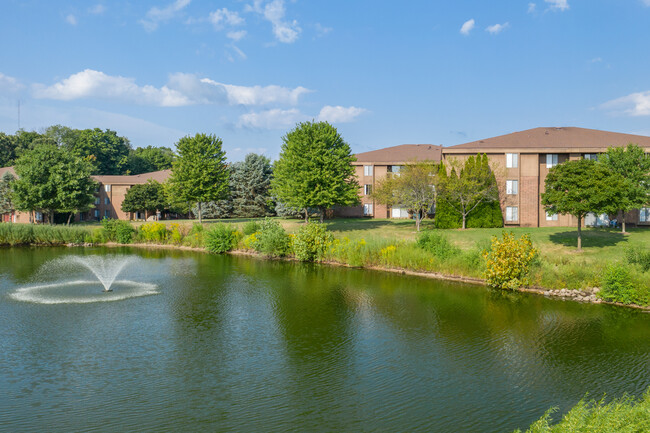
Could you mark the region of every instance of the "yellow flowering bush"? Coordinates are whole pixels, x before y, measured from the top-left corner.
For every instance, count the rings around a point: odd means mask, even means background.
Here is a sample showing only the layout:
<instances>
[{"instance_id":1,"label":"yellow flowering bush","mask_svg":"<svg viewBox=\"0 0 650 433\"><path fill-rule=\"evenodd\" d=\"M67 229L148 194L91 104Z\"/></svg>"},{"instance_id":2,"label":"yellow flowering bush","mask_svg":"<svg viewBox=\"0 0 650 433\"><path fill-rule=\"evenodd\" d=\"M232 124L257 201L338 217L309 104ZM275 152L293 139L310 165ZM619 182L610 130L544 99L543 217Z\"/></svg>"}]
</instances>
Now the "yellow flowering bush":
<instances>
[{"instance_id":1,"label":"yellow flowering bush","mask_svg":"<svg viewBox=\"0 0 650 433\"><path fill-rule=\"evenodd\" d=\"M166 240L167 236L167 230L165 224L160 222L151 222L143 224L140 228L140 235L143 240L147 242L162 242Z\"/></svg>"},{"instance_id":2,"label":"yellow flowering bush","mask_svg":"<svg viewBox=\"0 0 650 433\"><path fill-rule=\"evenodd\" d=\"M244 237L242 243L245 249L250 250L254 250L256 249L255 245L258 240L257 238L258 232L254 232L254 233Z\"/></svg>"},{"instance_id":3,"label":"yellow flowering bush","mask_svg":"<svg viewBox=\"0 0 650 433\"><path fill-rule=\"evenodd\" d=\"M334 240L333 236L323 224L310 222L308 224L301 226L296 236L291 236L293 252L298 260L303 261L310 261L320 260L324 257L325 253Z\"/></svg>"},{"instance_id":4,"label":"yellow flowering bush","mask_svg":"<svg viewBox=\"0 0 650 433\"><path fill-rule=\"evenodd\" d=\"M530 266L537 257L538 251L534 248L529 234L522 235L520 239L516 239L513 233L504 231L502 239L493 236L490 249L484 252L484 256L486 260L486 268L485 277L489 286L497 288L513 290L529 284L528 277Z\"/></svg>"},{"instance_id":5,"label":"yellow flowering bush","mask_svg":"<svg viewBox=\"0 0 650 433\"><path fill-rule=\"evenodd\" d=\"M175 223L171 223L168 229L169 231L168 237L172 244L180 245L181 244L184 236L184 234L180 225L181 224Z\"/></svg>"}]
</instances>

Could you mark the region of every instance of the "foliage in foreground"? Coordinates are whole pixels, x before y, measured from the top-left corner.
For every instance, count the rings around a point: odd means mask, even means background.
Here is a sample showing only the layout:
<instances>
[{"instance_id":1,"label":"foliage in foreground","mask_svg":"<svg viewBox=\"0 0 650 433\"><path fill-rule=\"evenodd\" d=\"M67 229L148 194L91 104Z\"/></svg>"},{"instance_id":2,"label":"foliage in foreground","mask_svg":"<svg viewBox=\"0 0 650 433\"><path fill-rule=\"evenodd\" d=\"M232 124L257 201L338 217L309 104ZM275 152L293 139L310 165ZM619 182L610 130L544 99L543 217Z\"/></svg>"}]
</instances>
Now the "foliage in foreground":
<instances>
[{"instance_id":1,"label":"foliage in foreground","mask_svg":"<svg viewBox=\"0 0 650 433\"><path fill-rule=\"evenodd\" d=\"M554 407L548 411L537 421L532 424L526 433L579 433L646 432L650 431L650 389L639 399L627 396L606 403L604 399L587 401L583 399L565 415L559 423L551 426L551 414L558 409ZM522 432L517 429L517 433Z\"/></svg>"},{"instance_id":2,"label":"foliage in foreground","mask_svg":"<svg viewBox=\"0 0 650 433\"><path fill-rule=\"evenodd\" d=\"M608 266L604 272L602 279L602 288L599 293L600 297L608 301L619 302L625 304L631 304L646 305L650 304L650 290L644 290L641 283L634 278L628 266L619 263L615 263Z\"/></svg>"},{"instance_id":3,"label":"foliage in foreground","mask_svg":"<svg viewBox=\"0 0 650 433\"><path fill-rule=\"evenodd\" d=\"M87 228L77 227L25 224L0 223L0 245L12 246L29 245L53 245L82 244L87 241L92 234Z\"/></svg>"},{"instance_id":4,"label":"foliage in foreground","mask_svg":"<svg viewBox=\"0 0 650 433\"><path fill-rule=\"evenodd\" d=\"M277 220L266 218L261 222L259 231L249 236L249 246L258 252L268 256L277 257L283 257L291 254L291 238Z\"/></svg>"},{"instance_id":5,"label":"foliage in foreground","mask_svg":"<svg viewBox=\"0 0 650 433\"><path fill-rule=\"evenodd\" d=\"M214 253L225 253L234 249L237 245L242 236L242 234L233 226L221 223L217 223L213 228L206 232L205 241L205 246L208 251Z\"/></svg>"},{"instance_id":6,"label":"foliage in foreground","mask_svg":"<svg viewBox=\"0 0 650 433\"><path fill-rule=\"evenodd\" d=\"M312 222L301 226L293 241L293 252L298 260L312 262L316 260L322 260L327 250L334 240L333 236L324 225Z\"/></svg>"},{"instance_id":7,"label":"foliage in foreground","mask_svg":"<svg viewBox=\"0 0 650 433\"><path fill-rule=\"evenodd\" d=\"M115 219L103 219L102 224L104 239L107 241L112 241L123 244L128 244L132 242L133 237L135 230L131 224L127 221Z\"/></svg>"},{"instance_id":8,"label":"foliage in foreground","mask_svg":"<svg viewBox=\"0 0 650 433\"><path fill-rule=\"evenodd\" d=\"M503 231L502 239L498 239L496 236L492 238L490 250L485 251L484 255L486 260L486 269L485 276L487 284L492 287L503 289L516 289L529 284L528 277L531 265L537 256L538 252L533 246L529 234L524 234L521 238L517 240L512 232Z\"/></svg>"}]
</instances>

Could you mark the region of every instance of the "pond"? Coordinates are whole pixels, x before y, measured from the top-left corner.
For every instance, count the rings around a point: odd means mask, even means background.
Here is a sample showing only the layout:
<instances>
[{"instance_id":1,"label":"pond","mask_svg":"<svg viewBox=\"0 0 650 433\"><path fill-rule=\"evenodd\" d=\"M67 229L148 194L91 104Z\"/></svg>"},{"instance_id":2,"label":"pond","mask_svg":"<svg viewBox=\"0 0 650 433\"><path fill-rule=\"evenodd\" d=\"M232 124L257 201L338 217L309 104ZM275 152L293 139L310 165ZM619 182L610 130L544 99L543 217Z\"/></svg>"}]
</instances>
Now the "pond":
<instances>
[{"instance_id":1,"label":"pond","mask_svg":"<svg viewBox=\"0 0 650 433\"><path fill-rule=\"evenodd\" d=\"M641 395L650 385L650 314L616 307L553 300L534 295L497 292L482 287L382 272L168 250L81 248L0 248L0 431L441 431L503 432L526 427L554 405L564 412L588 392L592 396ZM120 266L108 293L92 271L107 279Z\"/></svg>"}]
</instances>

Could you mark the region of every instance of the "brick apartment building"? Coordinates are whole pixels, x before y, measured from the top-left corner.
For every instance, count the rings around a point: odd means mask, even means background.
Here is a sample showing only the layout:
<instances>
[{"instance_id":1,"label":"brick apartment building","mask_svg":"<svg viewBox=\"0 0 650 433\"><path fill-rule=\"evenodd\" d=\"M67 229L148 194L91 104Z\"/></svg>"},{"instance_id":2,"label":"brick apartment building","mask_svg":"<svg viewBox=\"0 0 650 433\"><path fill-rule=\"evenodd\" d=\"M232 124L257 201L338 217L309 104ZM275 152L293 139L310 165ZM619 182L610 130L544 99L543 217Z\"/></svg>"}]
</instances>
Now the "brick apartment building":
<instances>
[{"instance_id":1,"label":"brick apartment building","mask_svg":"<svg viewBox=\"0 0 650 433\"><path fill-rule=\"evenodd\" d=\"M155 180L162 183L168 179L171 174L171 170L163 170L154 172L136 175L97 175L92 177L98 184L95 194L94 208L87 212L75 215L75 221L98 221L105 217L130 220L137 219L144 219L144 216L139 213L126 213L121 210L121 205L129 188L137 184L143 184L150 180ZM0 215L0 221L5 222L27 223L31 221L29 212L16 211L10 214L4 214ZM0 180L5 172L11 172L15 177L15 172L12 167L0 168ZM43 217L40 212L35 212L33 216L36 222L43 222Z\"/></svg>"},{"instance_id":2,"label":"brick apartment building","mask_svg":"<svg viewBox=\"0 0 650 433\"><path fill-rule=\"evenodd\" d=\"M374 186L390 172L398 172L402 165L415 160L430 160L435 162L456 160L461 163L470 156L480 153L487 154L501 191L500 202L506 226L538 227L573 226L578 222L571 215L547 215L541 203L541 194L544 190L544 181L550 168L565 161L586 158L597 159L598 154L606 152L608 147L624 147L633 142L650 153L650 137L571 127L556 128L537 128L453 146L419 145L401 145L358 154L355 169L360 185L361 206L340 210L337 214L349 216L371 216L375 218L408 218L407 209L389 208L373 201L370 194ZM627 213L626 222L635 225L650 225L650 208L644 208ZM618 215L619 222L623 216Z\"/></svg>"}]
</instances>

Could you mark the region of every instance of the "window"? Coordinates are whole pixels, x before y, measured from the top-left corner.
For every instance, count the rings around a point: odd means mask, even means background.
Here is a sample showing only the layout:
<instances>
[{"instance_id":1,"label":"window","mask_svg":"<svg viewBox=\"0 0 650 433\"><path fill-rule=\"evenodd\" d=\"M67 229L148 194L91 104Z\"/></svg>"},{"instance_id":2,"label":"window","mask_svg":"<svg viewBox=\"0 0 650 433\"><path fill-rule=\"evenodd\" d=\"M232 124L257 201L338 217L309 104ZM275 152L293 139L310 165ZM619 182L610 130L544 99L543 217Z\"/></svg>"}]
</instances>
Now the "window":
<instances>
[{"instance_id":1,"label":"window","mask_svg":"<svg viewBox=\"0 0 650 433\"><path fill-rule=\"evenodd\" d=\"M598 160L598 154L584 154L584 159L596 161Z\"/></svg>"},{"instance_id":2,"label":"window","mask_svg":"<svg viewBox=\"0 0 650 433\"><path fill-rule=\"evenodd\" d=\"M372 192L372 185L370 184L365 184L364 187L364 195L370 195Z\"/></svg>"},{"instance_id":3,"label":"window","mask_svg":"<svg viewBox=\"0 0 650 433\"><path fill-rule=\"evenodd\" d=\"M517 168L518 166L518 154L514 153L506 153L506 167L509 168Z\"/></svg>"},{"instance_id":4,"label":"window","mask_svg":"<svg viewBox=\"0 0 650 433\"><path fill-rule=\"evenodd\" d=\"M640 209L640 222L650 222L650 208L646 207Z\"/></svg>"},{"instance_id":5,"label":"window","mask_svg":"<svg viewBox=\"0 0 650 433\"><path fill-rule=\"evenodd\" d=\"M558 163L558 154L547 154L546 157L546 166L547 168L551 168L557 165Z\"/></svg>"},{"instance_id":6,"label":"window","mask_svg":"<svg viewBox=\"0 0 650 433\"><path fill-rule=\"evenodd\" d=\"M373 166L368 165L364 165L364 176L372 176L372 172Z\"/></svg>"},{"instance_id":7,"label":"window","mask_svg":"<svg viewBox=\"0 0 650 433\"><path fill-rule=\"evenodd\" d=\"M512 207L506 207L506 221L509 222L514 222L518 221L518 207L514 206Z\"/></svg>"},{"instance_id":8,"label":"window","mask_svg":"<svg viewBox=\"0 0 650 433\"><path fill-rule=\"evenodd\" d=\"M549 221L558 221L558 214L550 214L547 210L546 215L546 220Z\"/></svg>"},{"instance_id":9,"label":"window","mask_svg":"<svg viewBox=\"0 0 650 433\"><path fill-rule=\"evenodd\" d=\"M394 166L388 166L388 172L396 174L399 174L401 169L401 166L397 165L392 165Z\"/></svg>"},{"instance_id":10,"label":"window","mask_svg":"<svg viewBox=\"0 0 650 433\"><path fill-rule=\"evenodd\" d=\"M104 184L104 188L106 192L111 192L111 186L110 184L106 184L105 186Z\"/></svg>"},{"instance_id":11,"label":"window","mask_svg":"<svg viewBox=\"0 0 650 433\"><path fill-rule=\"evenodd\" d=\"M95 205L99 205L100 203L100 199L99 197L95 197L95 201L94 203Z\"/></svg>"},{"instance_id":12,"label":"window","mask_svg":"<svg viewBox=\"0 0 650 433\"><path fill-rule=\"evenodd\" d=\"M364 216L369 216L373 215L373 205L371 204L364 204L363 207L363 212Z\"/></svg>"},{"instance_id":13,"label":"window","mask_svg":"<svg viewBox=\"0 0 650 433\"><path fill-rule=\"evenodd\" d=\"M99 210L95 209L94 212L94 217L98 219L100 215L100 214Z\"/></svg>"},{"instance_id":14,"label":"window","mask_svg":"<svg viewBox=\"0 0 650 433\"><path fill-rule=\"evenodd\" d=\"M110 218L111 216L110 210L105 210L104 215L106 218Z\"/></svg>"},{"instance_id":15,"label":"window","mask_svg":"<svg viewBox=\"0 0 650 433\"><path fill-rule=\"evenodd\" d=\"M506 183L506 193L510 195L517 195L518 193L518 180L507 180Z\"/></svg>"},{"instance_id":16,"label":"window","mask_svg":"<svg viewBox=\"0 0 650 433\"><path fill-rule=\"evenodd\" d=\"M105 197L104 203L106 204L104 205L109 205L110 203L110 199L107 197Z\"/></svg>"},{"instance_id":17,"label":"window","mask_svg":"<svg viewBox=\"0 0 650 433\"><path fill-rule=\"evenodd\" d=\"M407 218L409 217L407 209L395 207L391 209L391 217L394 218Z\"/></svg>"}]
</instances>

